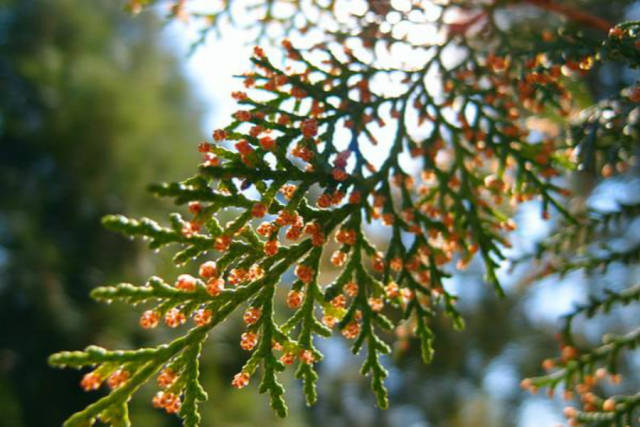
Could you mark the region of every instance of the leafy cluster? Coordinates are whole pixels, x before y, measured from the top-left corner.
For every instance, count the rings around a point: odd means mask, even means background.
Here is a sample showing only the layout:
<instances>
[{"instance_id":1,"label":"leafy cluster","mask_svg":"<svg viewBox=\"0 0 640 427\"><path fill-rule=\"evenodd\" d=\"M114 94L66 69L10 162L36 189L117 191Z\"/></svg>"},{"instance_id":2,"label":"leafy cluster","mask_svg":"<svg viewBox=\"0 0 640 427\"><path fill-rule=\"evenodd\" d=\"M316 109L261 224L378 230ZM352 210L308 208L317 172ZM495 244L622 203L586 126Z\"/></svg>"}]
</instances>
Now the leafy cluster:
<instances>
[{"instance_id":1,"label":"leafy cluster","mask_svg":"<svg viewBox=\"0 0 640 427\"><path fill-rule=\"evenodd\" d=\"M640 330L636 322L631 330L625 333L607 333L602 338L602 343L595 347L586 345L575 338L572 326L575 318L582 317L590 319L602 314L607 314L619 307L637 305L640 301L640 285L634 281L631 286L618 289L605 289L602 296L590 296L588 303L580 305L564 316L564 324L560 335L561 351L557 358L544 360L542 366L548 373L542 376L523 380L522 386L534 392L541 387L546 387L551 397L556 388L564 388L564 399L571 400L579 396L582 408L567 406L564 413L573 425L587 424L591 425L633 425L634 413L640 405L640 393L605 396L609 385L603 383L607 377L614 386L621 382L620 366L626 351L635 349L640 343ZM628 265L632 270L638 261L638 242L623 248L612 247L616 236L629 230L631 222L638 213L638 205L621 205L618 210L604 214L591 211L591 218L555 234L546 245L541 245L538 256L545 260L538 276L557 275L562 276L572 271L580 270L590 275L597 275L605 272L610 265L617 263ZM574 240L567 244L569 234Z\"/></svg>"},{"instance_id":2,"label":"leafy cluster","mask_svg":"<svg viewBox=\"0 0 640 427\"><path fill-rule=\"evenodd\" d=\"M635 349L640 343L640 326L635 321L631 330L625 333L608 333L603 336L601 345L594 347L577 343L572 328L575 318L582 316L587 319L611 312L618 307L637 305L640 301L640 289L635 272L640 255L640 243L633 237L635 221L640 213L638 199L630 201L617 201L617 206L607 210L588 205L585 209L574 213L572 222L561 221L558 230L538 246L535 256L541 261L542 266L536 274L537 278L554 275L561 277L573 271L581 271L590 276L603 275L612 264L624 265L631 270L630 286L623 286L618 289L605 289L601 296L590 296L588 303L580 305L564 316L564 325L560 334L561 350L559 357L543 361L543 368L550 372L543 376L523 380L523 387L535 391L541 387L547 387L550 395L558 387L564 388L564 398L572 401L577 394L581 407L566 406L565 414L572 425L632 425L640 404L640 393L607 395L607 385L602 383L607 377L614 386L622 381L619 367L626 351ZM577 148L577 170L598 172L604 178L627 171L629 165L627 159L637 151L640 138L637 87L626 89L583 110L568 131L568 141ZM633 68L639 67L637 23L626 23L612 29L601 56L619 60Z\"/></svg>"},{"instance_id":3,"label":"leafy cluster","mask_svg":"<svg viewBox=\"0 0 640 427\"><path fill-rule=\"evenodd\" d=\"M371 1L366 8L341 20L338 2L295 4L288 17L279 17L277 0L260 4L261 39L269 24L280 25L286 34L308 32L312 8L329 17L334 24L317 44L303 49L286 39L281 42L282 61L273 61L257 46L253 54L254 71L242 76L247 92L232 93L240 106L227 127L213 131L212 140L198 145L203 158L196 175L182 182L151 186L151 191L188 207L189 218L175 212L166 227L146 218L105 217L104 225L118 232L147 239L152 250L171 245L180 247L173 260L186 271L170 283L155 276L142 286L126 284L96 288L91 295L98 300L148 305L139 322L143 328L155 328L161 321L176 329L192 318L196 326L166 345L129 351L111 351L96 347L53 355L49 361L56 366L94 367L81 381L86 390L98 389L105 380L112 392L71 417L66 425L90 425L97 419L113 425L128 425L127 404L133 393L157 374L159 389L152 404L181 417L185 426L199 425L198 404L207 398L199 382L199 359L210 331L236 311L242 311L246 327L239 344L250 356L231 384L241 389L261 369L260 392L269 393L272 408L283 417L287 410L278 376L289 365L294 365L308 404L316 402L316 364L323 356L313 343L316 336L330 336L334 328L351 341L354 354L366 348L361 373L369 376L380 408L389 405L381 356L389 352L390 331L399 326L418 337L425 363L432 359L434 335L429 325L440 310L459 328L465 327L453 294L442 285L453 269L464 269L476 255L483 261L487 281L502 295L497 273L515 223L510 217L518 203L538 198L543 219L557 211L568 227L593 232L609 215L583 218L567 209L563 173L594 166L606 176L627 170L637 145L638 87L586 109L571 126L564 125L581 107L572 97L572 88L600 62L625 60L638 66L637 23L621 24L604 35L602 22L563 8L558 11L588 29L584 32L549 19L540 39L525 38L511 29L523 18L504 14L520 4L502 1L401 2ZM527 387L554 386L563 381L572 388L596 363L638 343L638 331L611 339L588 354L564 349L559 371L524 383ZM639 300L637 287L618 293L613 292L568 317ZM631 413L640 401L637 395L619 398L603 417L614 418ZM233 2L226 2L218 14L204 16L209 20L203 34L232 16ZM590 261L559 260L546 274L586 267ZM187 17L187 1L174 2L172 16ZM385 60L397 49L410 53L411 61ZM524 1L545 11L559 12L547 2ZM588 421L602 415L571 413L571 420ZM370 230L385 229L385 242L374 242ZM329 275L320 270L325 257L334 265ZM129 6L134 11L152 2L135 0ZM540 254L552 252L553 241L541 246ZM415 29L432 32L431 37L415 36Z\"/></svg>"}]
</instances>

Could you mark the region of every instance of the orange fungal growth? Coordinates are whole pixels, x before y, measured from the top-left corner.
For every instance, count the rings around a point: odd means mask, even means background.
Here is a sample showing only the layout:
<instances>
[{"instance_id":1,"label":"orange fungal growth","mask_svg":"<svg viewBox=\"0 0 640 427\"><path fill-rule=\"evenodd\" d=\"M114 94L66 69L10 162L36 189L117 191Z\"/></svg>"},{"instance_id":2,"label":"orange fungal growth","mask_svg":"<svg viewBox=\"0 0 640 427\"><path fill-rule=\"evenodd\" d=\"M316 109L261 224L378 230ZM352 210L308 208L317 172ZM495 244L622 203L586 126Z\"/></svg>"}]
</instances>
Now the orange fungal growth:
<instances>
[{"instance_id":1,"label":"orange fungal growth","mask_svg":"<svg viewBox=\"0 0 640 427\"><path fill-rule=\"evenodd\" d=\"M179 412L182 403L179 396L175 394L163 391L159 391L152 400L153 407L164 409L168 414L174 414Z\"/></svg>"},{"instance_id":2,"label":"orange fungal growth","mask_svg":"<svg viewBox=\"0 0 640 427\"><path fill-rule=\"evenodd\" d=\"M244 372L239 372L241 373L236 374L233 379L231 384L235 388L240 389L246 387L249 383L250 378L249 374Z\"/></svg>"},{"instance_id":3,"label":"orange fungal growth","mask_svg":"<svg viewBox=\"0 0 640 427\"><path fill-rule=\"evenodd\" d=\"M243 282L248 279L248 271L242 268L233 268L229 273L227 280L230 285L237 285Z\"/></svg>"},{"instance_id":4,"label":"orange fungal growth","mask_svg":"<svg viewBox=\"0 0 640 427\"><path fill-rule=\"evenodd\" d=\"M301 126L301 130L304 137L308 139L312 138L317 134L318 130L318 125L316 120L314 119L307 119L302 122Z\"/></svg>"},{"instance_id":5,"label":"orange fungal growth","mask_svg":"<svg viewBox=\"0 0 640 427\"><path fill-rule=\"evenodd\" d=\"M111 389L115 389L119 387L125 383L129 378L131 374L127 371L122 369L118 369L111 374L107 379L107 384Z\"/></svg>"},{"instance_id":6,"label":"orange fungal growth","mask_svg":"<svg viewBox=\"0 0 640 427\"><path fill-rule=\"evenodd\" d=\"M327 314L325 314L322 319L323 324L329 328L329 329L333 329L338 321L338 319L334 316Z\"/></svg>"},{"instance_id":7,"label":"orange fungal growth","mask_svg":"<svg viewBox=\"0 0 640 427\"><path fill-rule=\"evenodd\" d=\"M299 308L302 302L304 297L304 293L300 291L292 290L288 293L287 298L287 306L292 309L294 309Z\"/></svg>"},{"instance_id":8,"label":"orange fungal growth","mask_svg":"<svg viewBox=\"0 0 640 427\"><path fill-rule=\"evenodd\" d=\"M158 313L152 310L146 310L142 315L139 322L141 327L145 329L149 329L154 328L158 325L159 319L160 317Z\"/></svg>"},{"instance_id":9,"label":"orange fungal growth","mask_svg":"<svg viewBox=\"0 0 640 427\"><path fill-rule=\"evenodd\" d=\"M279 360L285 365L291 365L294 363L295 359L295 354L291 352L287 352L281 356Z\"/></svg>"},{"instance_id":10,"label":"orange fungal growth","mask_svg":"<svg viewBox=\"0 0 640 427\"><path fill-rule=\"evenodd\" d=\"M334 266L338 267L342 267L346 261L347 257L347 253L340 251L336 251L332 254L331 258L331 262Z\"/></svg>"},{"instance_id":11,"label":"orange fungal growth","mask_svg":"<svg viewBox=\"0 0 640 427\"><path fill-rule=\"evenodd\" d=\"M196 201L191 201L193 202L189 202L188 206L188 210L192 213L194 214L198 214L202 209L202 205L200 202Z\"/></svg>"},{"instance_id":12,"label":"orange fungal growth","mask_svg":"<svg viewBox=\"0 0 640 427\"><path fill-rule=\"evenodd\" d=\"M372 262L372 267L375 271L380 272L384 271L385 265L384 260L381 254L377 254L373 257Z\"/></svg>"},{"instance_id":13,"label":"orange fungal growth","mask_svg":"<svg viewBox=\"0 0 640 427\"><path fill-rule=\"evenodd\" d=\"M164 321L166 325L171 328L175 328L185 323L186 321L186 317L180 310L176 308L171 308L165 315Z\"/></svg>"},{"instance_id":14,"label":"orange fungal growth","mask_svg":"<svg viewBox=\"0 0 640 427\"><path fill-rule=\"evenodd\" d=\"M342 335L347 339L353 339L357 337L359 335L360 331L360 325L356 322L355 321L348 323L341 331Z\"/></svg>"},{"instance_id":15,"label":"orange fungal growth","mask_svg":"<svg viewBox=\"0 0 640 427\"><path fill-rule=\"evenodd\" d=\"M605 411L610 412L614 411L616 407L616 403L614 399L613 398L609 398L604 401L602 405L602 409Z\"/></svg>"},{"instance_id":16,"label":"orange fungal growth","mask_svg":"<svg viewBox=\"0 0 640 427\"><path fill-rule=\"evenodd\" d=\"M332 306L336 307L337 308L343 308L345 307L347 302L345 296L343 295L338 295L332 299L331 302Z\"/></svg>"},{"instance_id":17,"label":"orange fungal growth","mask_svg":"<svg viewBox=\"0 0 640 427\"><path fill-rule=\"evenodd\" d=\"M218 276L218 274L217 265L215 261L208 261L200 265L199 270L199 276L205 279L208 279L213 278Z\"/></svg>"},{"instance_id":18,"label":"orange fungal growth","mask_svg":"<svg viewBox=\"0 0 640 427\"><path fill-rule=\"evenodd\" d=\"M353 297L357 296L359 288L357 283L353 281L350 281L343 286L344 293L348 296Z\"/></svg>"},{"instance_id":19,"label":"orange fungal growth","mask_svg":"<svg viewBox=\"0 0 640 427\"><path fill-rule=\"evenodd\" d=\"M336 241L343 244L348 245L354 245L356 241L356 234L355 230L351 229L340 229L336 234Z\"/></svg>"},{"instance_id":20,"label":"orange fungal growth","mask_svg":"<svg viewBox=\"0 0 640 427\"><path fill-rule=\"evenodd\" d=\"M215 242L214 247L217 251L222 252L223 252L227 251L230 245L232 240L231 236L227 236L223 235L215 239Z\"/></svg>"},{"instance_id":21,"label":"orange fungal growth","mask_svg":"<svg viewBox=\"0 0 640 427\"><path fill-rule=\"evenodd\" d=\"M305 349L300 352L300 356L299 356L301 361L306 364L313 364L315 360L315 356L313 354L311 350Z\"/></svg>"},{"instance_id":22,"label":"orange fungal growth","mask_svg":"<svg viewBox=\"0 0 640 427\"><path fill-rule=\"evenodd\" d=\"M208 324L211 322L213 313L210 309L200 309L195 312L193 319L196 324L196 325L200 327Z\"/></svg>"},{"instance_id":23,"label":"orange fungal growth","mask_svg":"<svg viewBox=\"0 0 640 427\"><path fill-rule=\"evenodd\" d=\"M381 311L384 306L383 298L371 297L368 299L368 303L372 311L377 312Z\"/></svg>"},{"instance_id":24,"label":"orange fungal growth","mask_svg":"<svg viewBox=\"0 0 640 427\"><path fill-rule=\"evenodd\" d=\"M256 232L260 235L266 237L270 237L276 230L276 228L272 223L268 222L263 222L256 228Z\"/></svg>"},{"instance_id":25,"label":"orange fungal growth","mask_svg":"<svg viewBox=\"0 0 640 427\"><path fill-rule=\"evenodd\" d=\"M221 129L218 129L213 132L213 139L218 142L225 140L227 137L226 131Z\"/></svg>"},{"instance_id":26,"label":"orange fungal growth","mask_svg":"<svg viewBox=\"0 0 640 427\"><path fill-rule=\"evenodd\" d=\"M224 280L221 278L212 277L207 283L206 287L207 293L213 297L220 295L224 288Z\"/></svg>"},{"instance_id":27,"label":"orange fungal growth","mask_svg":"<svg viewBox=\"0 0 640 427\"><path fill-rule=\"evenodd\" d=\"M284 184L280 189L280 191L287 200L291 200L297 188L295 185L291 184Z\"/></svg>"},{"instance_id":28,"label":"orange fungal growth","mask_svg":"<svg viewBox=\"0 0 640 427\"><path fill-rule=\"evenodd\" d=\"M398 285L394 282L389 282L385 287L385 291L387 298L391 299L395 299L396 298L400 295L400 290Z\"/></svg>"},{"instance_id":29,"label":"orange fungal growth","mask_svg":"<svg viewBox=\"0 0 640 427\"><path fill-rule=\"evenodd\" d=\"M254 218L260 218L264 217L267 212L267 206L263 203L258 203L254 204L251 210L251 213Z\"/></svg>"},{"instance_id":30,"label":"orange fungal growth","mask_svg":"<svg viewBox=\"0 0 640 427\"><path fill-rule=\"evenodd\" d=\"M321 208L325 209L330 207L332 203L332 199L330 195L326 193L322 193L318 198L316 202L316 205L320 208Z\"/></svg>"},{"instance_id":31,"label":"orange fungal growth","mask_svg":"<svg viewBox=\"0 0 640 427\"><path fill-rule=\"evenodd\" d=\"M157 383L159 387L164 389L169 387L175 382L178 377L177 373L172 370L172 369L168 368L161 371L157 378Z\"/></svg>"},{"instance_id":32,"label":"orange fungal growth","mask_svg":"<svg viewBox=\"0 0 640 427\"><path fill-rule=\"evenodd\" d=\"M100 387L102 383L102 379L99 374L94 371L84 375L80 384L84 391L91 391L96 390Z\"/></svg>"},{"instance_id":33,"label":"orange fungal growth","mask_svg":"<svg viewBox=\"0 0 640 427\"><path fill-rule=\"evenodd\" d=\"M241 335L241 348L244 350L249 351L253 349L257 343L258 339L258 335L254 332L250 331L246 332Z\"/></svg>"},{"instance_id":34,"label":"orange fungal growth","mask_svg":"<svg viewBox=\"0 0 640 427\"><path fill-rule=\"evenodd\" d=\"M174 287L183 291L190 292L194 291L196 289L197 281L193 276L187 274L183 274L178 277Z\"/></svg>"},{"instance_id":35,"label":"orange fungal growth","mask_svg":"<svg viewBox=\"0 0 640 427\"><path fill-rule=\"evenodd\" d=\"M295 267L295 274L298 278L298 279L304 283L310 283L313 278L314 273L313 269L308 266L301 264Z\"/></svg>"},{"instance_id":36,"label":"orange fungal growth","mask_svg":"<svg viewBox=\"0 0 640 427\"><path fill-rule=\"evenodd\" d=\"M278 240L270 240L265 243L264 248L264 252L266 256L273 256L277 254L279 248L279 244Z\"/></svg>"},{"instance_id":37,"label":"orange fungal growth","mask_svg":"<svg viewBox=\"0 0 640 427\"><path fill-rule=\"evenodd\" d=\"M249 307L245 312L243 316L243 321L248 325L252 325L256 323L260 319L262 312L260 308L258 307Z\"/></svg>"}]
</instances>

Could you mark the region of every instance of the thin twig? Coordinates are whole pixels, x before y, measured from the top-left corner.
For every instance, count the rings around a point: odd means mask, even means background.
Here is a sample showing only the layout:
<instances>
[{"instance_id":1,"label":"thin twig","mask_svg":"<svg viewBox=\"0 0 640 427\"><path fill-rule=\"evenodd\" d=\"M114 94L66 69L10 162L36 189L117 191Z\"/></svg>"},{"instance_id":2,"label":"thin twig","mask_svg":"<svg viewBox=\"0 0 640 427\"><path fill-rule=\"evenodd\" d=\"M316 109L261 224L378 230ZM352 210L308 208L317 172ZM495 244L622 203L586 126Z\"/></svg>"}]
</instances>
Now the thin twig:
<instances>
[{"instance_id":1,"label":"thin twig","mask_svg":"<svg viewBox=\"0 0 640 427\"><path fill-rule=\"evenodd\" d=\"M613 26L611 23L604 19L596 16L591 15L583 11L570 6L555 3L550 0L523 0L523 2L531 4L543 9L561 14L569 19L589 26L593 28L608 32Z\"/></svg>"}]
</instances>

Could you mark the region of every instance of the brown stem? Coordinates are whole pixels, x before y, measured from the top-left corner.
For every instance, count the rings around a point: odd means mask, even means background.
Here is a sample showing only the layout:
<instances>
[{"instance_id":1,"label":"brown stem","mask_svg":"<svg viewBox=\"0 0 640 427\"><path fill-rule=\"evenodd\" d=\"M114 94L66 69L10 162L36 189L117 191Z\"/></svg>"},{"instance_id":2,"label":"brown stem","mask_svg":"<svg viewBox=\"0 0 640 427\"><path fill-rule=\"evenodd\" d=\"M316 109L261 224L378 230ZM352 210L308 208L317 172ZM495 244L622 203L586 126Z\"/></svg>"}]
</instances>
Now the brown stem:
<instances>
[{"instance_id":1,"label":"brown stem","mask_svg":"<svg viewBox=\"0 0 640 427\"><path fill-rule=\"evenodd\" d=\"M466 33L469 28L479 21L487 16L488 12L485 10L468 19L465 21L455 22L448 25L449 33L452 34L462 34Z\"/></svg>"},{"instance_id":2,"label":"brown stem","mask_svg":"<svg viewBox=\"0 0 640 427\"><path fill-rule=\"evenodd\" d=\"M614 26L606 20L589 14L585 12L570 6L555 3L551 0L523 0L523 2L531 4L543 9L561 14L569 19L600 30L607 32Z\"/></svg>"}]
</instances>

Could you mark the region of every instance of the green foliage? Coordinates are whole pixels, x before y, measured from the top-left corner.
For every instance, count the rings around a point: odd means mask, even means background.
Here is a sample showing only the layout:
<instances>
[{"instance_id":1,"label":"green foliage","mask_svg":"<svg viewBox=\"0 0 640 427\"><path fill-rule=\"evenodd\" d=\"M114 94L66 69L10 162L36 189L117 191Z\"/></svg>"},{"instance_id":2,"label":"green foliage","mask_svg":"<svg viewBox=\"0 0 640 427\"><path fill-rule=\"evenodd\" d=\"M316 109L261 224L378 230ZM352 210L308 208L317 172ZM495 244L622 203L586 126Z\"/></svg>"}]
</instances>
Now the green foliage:
<instances>
[{"instance_id":1,"label":"green foliage","mask_svg":"<svg viewBox=\"0 0 640 427\"><path fill-rule=\"evenodd\" d=\"M93 340L119 342L131 331L129 313L113 307L109 310L87 298L91 288L127 274L134 281L141 273L140 263L165 271L166 265L147 256L138 246L101 228L100 217L114 211L139 215L163 209L152 197L139 197L148 181L185 176L193 159L184 149L185 141L199 139L197 101L189 93L175 58L156 44L162 25L150 16L132 20L110 1L58 0L12 0L0 2L0 202L0 310L3 363L0 380L3 419L0 424L14 427L60 425L69 414L90 403L91 398L77 388L77 373L51 370L45 359L53 352L84 345ZM143 416L152 410L137 413Z\"/></svg>"},{"instance_id":2,"label":"green foliage","mask_svg":"<svg viewBox=\"0 0 640 427\"><path fill-rule=\"evenodd\" d=\"M103 224L114 231L148 240L151 250L170 245L180 247L172 260L191 273L193 261L201 261L197 277L181 274L172 286L156 276L141 286L123 284L98 288L92 294L96 299L150 305L139 321L144 328L156 327L161 319L174 329L193 317L196 326L167 344L130 351L110 351L89 347L83 352L57 353L48 360L55 366L93 367L81 382L86 391L98 388L105 380L113 391L69 418L66 425L92 425L97 419L115 425L129 425L126 406L132 394L158 372L161 389L152 402L191 426L199 424L198 403L207 398L198 379L198 362L209 332L236 311L244 310L245 331L240 346L251 354L231 384L242 389L261 367L259 392L269 394L271 406L280 417L288 414L279 372L297 362L295 377L300 379L307 404L316 402L317 364L323 356L315 345L316 336L329 336L335 326L352 342L352 353L366 352L360 372L368 377L380 408L389 406L381 357L391 351L389 329L406 329L420 340L424 362L433 358L433 323L441 310L459 330L465 323L455 304L457 298L445 285L454 260L458 269L465 269L476 253L484 266L486 280L500 296L504 293L497 274L509 243L506 232L514 230L511 205L538 198L542 217L548 220L553 210L568 230L593 230L609 216L570 211L560 177L574 170L599 169L606 176L628 169L637 146L637 85L586 109L572 99L572 91L593 68L616 60L638 66L637 23L622 23L604 36L608 23L575 9L531 0L543 12L563 14L572 23L562 28L552 19L532 37L522 37L520 17L505 15L511 2L416 3L406 7L384 2L373 2L366 13L354 12L352 21L340 21L334 3L310 5L335 20L338 30L325 33L323 42L302 50L282 41L283 66L256 47L253 59L255 71L242 77L250 93L236 92L232 95L244 109L235 113L229 125L212 133L214 142L199 145L204 158L196 175L182 182L151 186L151 192L188 205L192 218L186 221L180 213L170 214L168 227L146 218L106 217ZM568 342L553 374L524 381L526 388L563 384L584 394L584 377L605 359L612 374L618 352L637 346L638 332L608 337L602 346L581 354ZM594 398L588 413L569 411L568 417L576 422L620 419L633 413L640 401L634 395L617 397L613 407ZM590 268L590 262L636 262L636 257L610 252L605 258L563 261L545 274ZM434 40L417 42L394 31L390 11L404 23L433 30ZM391 65L381 62L378 50L397 44L409 49L421 64L409 66L400 59ZM260 22L280 24L286 33L304 33L305 29L275 16L276 0L265 3ZM607 297L577 311L590 313L619 302L637 302L637 294L609 292ZM333 236L338 248L330 257L339 274L328 283L321 279L321 262ZM364 226L378 221L388 228L386 245L373 243ZM218 14L208 15L210 28L216 28L219 17L232 17L229 1ZM383 138L390 150L378 166L372 154ZM280 307L278 289L292 281L286 300L289 310ZM187 16L186 2L176 2L170 13L175 17ZM133 12L153 2L133 1L128 5ZM544 242L539 253L553 255L552 243ZM308 11L297 3L292 16L307 16ZM564 118L584 109L575 124ZM360 45L353 49L344 47L356 39ZM234 218L222 225L223 214ZM527 24L542 22L534 15Z\"/></svg>"}]
</instances>

